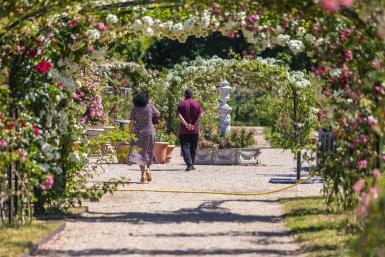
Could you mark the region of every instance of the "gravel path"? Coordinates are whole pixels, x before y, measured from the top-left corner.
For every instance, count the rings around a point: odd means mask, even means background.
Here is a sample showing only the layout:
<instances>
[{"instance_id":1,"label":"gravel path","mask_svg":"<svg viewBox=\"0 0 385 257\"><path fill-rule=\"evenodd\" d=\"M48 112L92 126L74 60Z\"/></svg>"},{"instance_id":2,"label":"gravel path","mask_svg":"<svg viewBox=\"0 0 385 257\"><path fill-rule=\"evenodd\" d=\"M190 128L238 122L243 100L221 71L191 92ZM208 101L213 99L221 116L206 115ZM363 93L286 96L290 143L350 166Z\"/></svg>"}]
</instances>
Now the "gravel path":
<instances>
[{"instance_id":1,"label":"gravel path","mask_svg":"<svg viewBox=\"0 0 385 257\"><path fill-rule=\"evenodd\" d=\"M321 184L306 185L298 186L287 191L267 196L242 197L238 196L186 194L117 192L112 195L107 195L99 202L87 203L90 211L78 219L68 221L65 230L41 248L38 256L240 256L303 256L303 252L283 224L282 207L279 203L279 198L313 195L319 194ZM154 166L153 171L154 182L148 185L130 184L129 188L179 189L198 190L250 192L271 190L286 186L267 183L271 177L295 177L295 164L290 153L277 149L263 149L261 157L262 166L199 166L194 172L185 172L179 149L175 149L172 164ZM110 165L99 179L104 180L114 177L127 176L137 183L141 177L136 166Z\"/></svg>"}]
</instances>

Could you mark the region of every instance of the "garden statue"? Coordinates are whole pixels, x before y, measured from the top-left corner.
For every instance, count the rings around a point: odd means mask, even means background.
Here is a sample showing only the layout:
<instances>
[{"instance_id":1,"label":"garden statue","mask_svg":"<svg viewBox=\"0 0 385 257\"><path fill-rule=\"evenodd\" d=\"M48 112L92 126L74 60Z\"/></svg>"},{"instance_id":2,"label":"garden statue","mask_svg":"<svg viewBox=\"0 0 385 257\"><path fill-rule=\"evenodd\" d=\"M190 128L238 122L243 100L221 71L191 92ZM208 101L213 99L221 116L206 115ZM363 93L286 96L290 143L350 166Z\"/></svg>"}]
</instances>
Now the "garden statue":
<instances>
[{"instance_id":1,"label":"garden statue","mask_svg":"<svg viewBox=\"0 0 385 257\"><path fill-rule=\"evenodd\" d=\"M219 87L221 92L221 98L222 102L218 108L219 117L220 129L220 133L222 137L225 137L230 131L231 116L230 114L232 109L227 103L230 97L230 92L232 88L230 86L228 81L225 80L220 83Z\"/></svg>"}]
</instances>

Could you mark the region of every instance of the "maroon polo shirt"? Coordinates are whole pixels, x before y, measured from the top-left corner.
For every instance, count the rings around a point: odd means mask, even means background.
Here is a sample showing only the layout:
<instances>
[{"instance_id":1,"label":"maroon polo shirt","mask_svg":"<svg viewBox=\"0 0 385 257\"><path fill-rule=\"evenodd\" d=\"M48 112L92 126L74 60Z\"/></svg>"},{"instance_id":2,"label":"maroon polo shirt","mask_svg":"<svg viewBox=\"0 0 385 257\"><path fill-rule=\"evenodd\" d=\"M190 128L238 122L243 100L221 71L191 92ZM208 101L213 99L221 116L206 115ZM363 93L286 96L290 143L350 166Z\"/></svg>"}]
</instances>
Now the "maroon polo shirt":
<instances>
[{"instance_id":1,"label":"maroon polo shirt","mask_svg":"<svg viewBox=\"0 0 385 257\"><path fill-rule=\"evenodd\" d=\"M193 126L198 119L201 113L203 112L199 103L194 100L190 98L191 99L186 99L181 102L180 103L177 108L177 115L181 114L181 115L185 120L188 124L193 124ZM188 130L184 125L180 123L179 126L179 133L182 134L199 134L200 130L199 122L194 128L194 130Z\"/></svg>"}]
</instances>

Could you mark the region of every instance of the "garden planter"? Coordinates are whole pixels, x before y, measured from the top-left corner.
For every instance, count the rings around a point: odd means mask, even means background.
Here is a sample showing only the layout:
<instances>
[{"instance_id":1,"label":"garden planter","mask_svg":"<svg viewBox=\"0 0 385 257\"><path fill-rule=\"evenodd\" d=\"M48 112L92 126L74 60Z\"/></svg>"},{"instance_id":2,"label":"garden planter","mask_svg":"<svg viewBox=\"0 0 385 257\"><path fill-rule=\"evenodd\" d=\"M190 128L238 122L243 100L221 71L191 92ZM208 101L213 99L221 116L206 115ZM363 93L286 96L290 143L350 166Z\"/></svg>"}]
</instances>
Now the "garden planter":
<instances>
[{"instance_id":1,"label":"garden planter","mask_svg":"<svg viewBox=\"0 0 385 257\"><path fill-rule=\"evenodd\" d=\"M104 128L91 128L86 130L86 135L88 139L98 139L99 135L104 133L105 132Z\"/></svg>"},{"instance_id":2,"label":"garden planter","mask_svg":"<svg viewBox=\"0 0 385 257\"><path fill-rule=\"evenodd\" d=\"M257 148L243 148L221 149L214 149L210 148L206 149L202 149L198 148L197 151L195 162L196 165L251 165L260 164L260 162L257 158L261 153L261 149Z\"/></svg>"},{"instance_id":3,"label":"garden planter","mask_svg":"<svg viewBox=\"0 0 385 257\"><path fill-rule=\"evenodd\" d=\"M198 165L211 165L213 162L213 149L204 149L198 148L197 151L195 159L195 164Z\"/></svg>"},{"instance_id":4,"label":"garden planter","mask_svg":"<svg viewBox=\"0 0 385 257\"><path fill-rule=\"evenodd\" d=\"M241 148L239 149L238 150L237 163L243 165L247 165L260 164L260 162L258 158L261 153L261 149L259 148Z\"/></svg>"},{"instance_id":5,"label":"garden planter","mask_svg":"<svg viewBox=\"0 0 385 257\"><path fill-rule=\"evenodd\" d=\"M156 142L154 151L156 159L156 163L159 164L163 164L165 163L167 150L168 143L162 142Z\"/></svg>"},{"instance_id":6,"label":"garden planter","mask_svg":"<svg viewBox=\"0 0 385 257\"><path fill-rule=\"evenodd\" d=\"M165 163L169 163L171 162L172 154L175 148L175 145L168 145L166 149L166 154Z\"/></svg>"},{"instance_id":7,"label":"garden planter","mask_svg":"<svg viewBox=\"0 0 385 257\"><path fill-rule=\"evenodd\" d=\"M237 159L238 153L237 149L218 149L213 152L213 164L216 165L233 165L237 164Z\"/></svg>"},{"instance_id":8,"label":"garden planter","mask_svg":"<svg viewBox=\"0 0 385 257\"><path fill-rule=\"evenodd\" d=\"M104 131L107 133L112 131L116 128L113 126L104 126Z\"/></svg>"},{"instance_id":9,"label":"garden planter","mask_svg":"<svg viewBox=\"0 0 385 257\"><path fill-rule=\"evenodd\" d=\"M128 143L118 142L115 145L116 149L117 159L118 159L118 163L123 164L121 163L126 163L127 161L130 148L130 145Z\"/></svg>"}]
</instances>

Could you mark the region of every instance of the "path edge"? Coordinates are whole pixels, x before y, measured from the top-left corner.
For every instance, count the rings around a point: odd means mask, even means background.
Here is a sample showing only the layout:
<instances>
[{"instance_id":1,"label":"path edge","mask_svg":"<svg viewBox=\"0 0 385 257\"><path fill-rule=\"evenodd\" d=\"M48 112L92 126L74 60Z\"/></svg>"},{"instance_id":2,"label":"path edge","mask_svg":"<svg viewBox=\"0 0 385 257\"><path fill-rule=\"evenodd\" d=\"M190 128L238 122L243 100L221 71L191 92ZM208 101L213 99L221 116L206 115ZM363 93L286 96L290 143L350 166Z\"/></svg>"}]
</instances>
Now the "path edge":
<instances>
[{"instance_id":1,"label":"path edge","mask_svg":"<svg viewBox=\"0 0 385 257\"><path fill-rule=\"evenodd\" d=\"M66 224L66 222L64 221L61 225L45 237L41 239L41 240L34 244L23 254L18 257L31 257L35 255L37 253L38 249L51 240L58 234L65 230Z\"/></svg>"},{"instance_id":2,"label":"path edge","mask_svg":"<svg viewBox=\"0 0 385 257\"><path fill-rule=\"evenodd\" d=\"M55 236L64 231L64 230L66 226L66 220L64 217L63 222L63 224L62 224L57 228L36 243L32 244L32 246L23 254L18 257L34 257L38 252L39 248L40 248L47 243L52 240ZM83 214L88 212L88 206L84 206L84 210L82 212L71 216L72 218L76 218L82 215ZM45 219L48 220L50 219Z\"/></svg>"}]
</instances>

